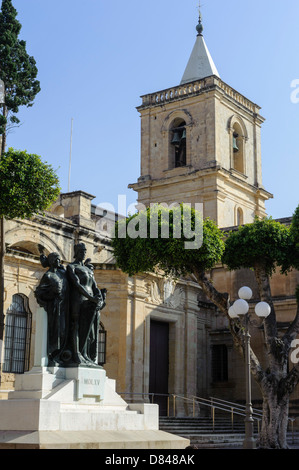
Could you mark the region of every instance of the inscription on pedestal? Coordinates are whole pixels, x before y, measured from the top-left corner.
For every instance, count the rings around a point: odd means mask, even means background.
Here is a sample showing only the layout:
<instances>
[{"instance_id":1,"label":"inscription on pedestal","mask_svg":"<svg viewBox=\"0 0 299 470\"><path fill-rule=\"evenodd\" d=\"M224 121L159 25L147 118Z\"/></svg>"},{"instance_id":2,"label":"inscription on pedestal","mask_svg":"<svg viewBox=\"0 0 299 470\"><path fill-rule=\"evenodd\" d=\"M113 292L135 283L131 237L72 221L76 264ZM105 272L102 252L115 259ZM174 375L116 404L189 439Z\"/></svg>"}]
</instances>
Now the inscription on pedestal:
<instances>
[{"instance_id":1,"label":"inscription on pedestal","mask_svg":"<svg viewBox=\"0 0 299 470\"><path fill-rule=\"evenodd\" d=\"M79 400L85 397L92 397L99 401L104 400L104 394L106 377L106 373L104 369L80 368L73 368L69 369L66 369L66 378L71 379L75 379L77 384L77 388L76 399Z\"/></svg>"}]
</instances>

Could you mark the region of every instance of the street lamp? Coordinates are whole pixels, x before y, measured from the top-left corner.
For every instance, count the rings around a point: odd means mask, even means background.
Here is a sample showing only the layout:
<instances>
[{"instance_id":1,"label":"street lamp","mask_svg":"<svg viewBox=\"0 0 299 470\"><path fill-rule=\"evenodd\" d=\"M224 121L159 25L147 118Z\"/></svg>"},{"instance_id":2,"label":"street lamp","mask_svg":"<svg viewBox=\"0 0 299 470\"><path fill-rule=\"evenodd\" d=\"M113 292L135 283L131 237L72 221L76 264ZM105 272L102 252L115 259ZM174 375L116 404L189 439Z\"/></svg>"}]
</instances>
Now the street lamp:
<instances>
[{"instance_id":1,"label":"street lamp","mask_svg":"<svg viewBox=\"0 0 299 470\"><path fill-rule=\"evenodd\" d=\"M251 372L250 349L250 337L248 325L249 323L249 305L247 301L252 298L252 291L249 287L243 286L238 293L239 297L229 309L229 316L233 319L240 318L244 319L245 329L244 333L245 341L245 365L246 387L246 407L245 430L245 439L243 445L244 449L256 449L256 443L254 438L253 419L253 412L251 400ZM264 319L268 317L271 312L270 306L265 302L259 302L254 309L257 316Z\"/></svg>"}]
</instances>

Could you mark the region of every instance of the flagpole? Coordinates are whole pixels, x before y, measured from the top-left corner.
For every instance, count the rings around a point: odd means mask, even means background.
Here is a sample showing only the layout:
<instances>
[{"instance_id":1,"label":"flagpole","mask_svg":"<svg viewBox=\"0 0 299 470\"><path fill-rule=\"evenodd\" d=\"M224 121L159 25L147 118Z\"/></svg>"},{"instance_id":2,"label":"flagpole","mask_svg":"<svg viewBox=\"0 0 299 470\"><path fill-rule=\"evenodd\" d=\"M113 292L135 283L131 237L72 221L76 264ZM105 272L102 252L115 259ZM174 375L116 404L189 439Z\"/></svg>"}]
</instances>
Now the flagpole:
<instances>
[{"instance_id":1,"label":"flagpole","mask_svg":"<svg viewBox=\"0 0 299 470\"><path fill-rule=\"evenodd\" d=\"M68 192L70 192L70 185L71 169L71 165L72 149L72 142L73 126L73 117L71 120L71 129L70 146L70 153L69 164L69 168L68 185Z\"/></svg>"}]
</instances>

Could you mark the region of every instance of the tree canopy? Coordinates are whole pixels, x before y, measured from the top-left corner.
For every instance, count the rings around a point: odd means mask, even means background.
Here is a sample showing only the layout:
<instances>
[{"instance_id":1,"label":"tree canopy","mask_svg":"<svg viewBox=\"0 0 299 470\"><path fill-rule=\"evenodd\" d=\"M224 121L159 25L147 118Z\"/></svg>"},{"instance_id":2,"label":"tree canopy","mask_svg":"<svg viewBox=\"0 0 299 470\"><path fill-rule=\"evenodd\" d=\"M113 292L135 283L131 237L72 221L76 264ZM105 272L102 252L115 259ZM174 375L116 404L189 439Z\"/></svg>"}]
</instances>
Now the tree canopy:
<instances>
[{"instance_id":1,"label":"tree canopy","mask_svg":"<svg viewBox=\"0 0 299 470\"><path fill-rule=\"evenodd\" d=\"M174 208L169 209L157 204L153 207L140 212L120 221L116 224L115 236L112 243L118 266L125 272L131 275L141 272L152 271L158 268L167 273L179 274L192 273L196 270L204 271L210 269L221 259L224 249L223 235L214 222L209 219L203 220L201 213L192 208L186 208L181 204Z\"/></svg>"},{"instance_id":2,"label":"tree canopy","mask_svg":"<svg viewBox=\"0 0 299 470\"><path fill-rule=\"evenodd\" d=\"M33 154L29 154L25 151L18 151L11 148L2 155L0 162L0 217L11 218L29 218L37 212L46 210L58 196L60 192L59 180L53 168L46 163L42 162L40 156Z\"/></svg>"},{"instance_id":3,"label":"tree canopy","mask_svg":"<svg viewBox=\"0 0 299 470\"><path fill-rule=\"evenodd\" d=\"M16 115L19 111L19 106L32 106L35 97L40 90L40 82L36 79L38 71L36 65L35 59L27 54L26 49L26 42L19 39L19 34L21 30L21 25L17 19L17 12L12 4L12 0L2 0L2 5L0 13L0 55L1 59L0 74L0 79L4 81L5 95L5 104L3 108L3 113L0 117L0 134L4 135L3 142L2 151L5 151L5 139L7 127L15 125L20 122Z\"/></svg>"},{"instance_id":4,"label":"tree canopy","mask_svg":"<svg viewBox=\"0 0 299 470\"><path fill-rule=\"evenodd\" d=\"M289 253L292 242L289 228L270 217L262 219L256 218L253 223L241 226L235 231L231 231L226 238L225 247L225 251L222 260L225 265L231 270L235 270L243 268L251 268L260 267L267 275L271 276L279 265L282 271L287 270L291 264L289 257Z\"/></svg>"}]
</instances>

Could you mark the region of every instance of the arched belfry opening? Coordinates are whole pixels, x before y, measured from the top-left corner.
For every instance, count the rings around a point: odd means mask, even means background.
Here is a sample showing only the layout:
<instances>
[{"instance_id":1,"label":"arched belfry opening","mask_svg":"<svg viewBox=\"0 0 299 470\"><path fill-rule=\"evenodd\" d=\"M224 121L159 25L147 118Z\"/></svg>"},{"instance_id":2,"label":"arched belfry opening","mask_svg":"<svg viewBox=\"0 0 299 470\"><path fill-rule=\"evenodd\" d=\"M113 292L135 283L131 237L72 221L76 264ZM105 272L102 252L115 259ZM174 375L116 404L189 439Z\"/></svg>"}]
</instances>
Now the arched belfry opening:
<instances>
[{"instance_id":1,"label":"arched belfry opening","mask_svg":"<svg viewBox=\"0 0 299 470\"><path fill-rule=\"evenodd\" d=\"M176 168L186 166L186 122L180 118L176 118L173 122L170 128L169 136L170 140L170 153L169 158L170 168Z\"/></svg>"},{"instance_id":2,"label":"arched belfry opening","mask_svg":"<svg viewBox=\"0 0 299 470\"><path fill-rule=\"evenodd\" d=\"M245 147L247 139L247 132L245 127L242 122L237 121L239 120L234 120L230 127L231 135L230 145L231 147L231 168L239 172L239 173L246 174L246 168Z\"/></svg>"}]
</instances>

